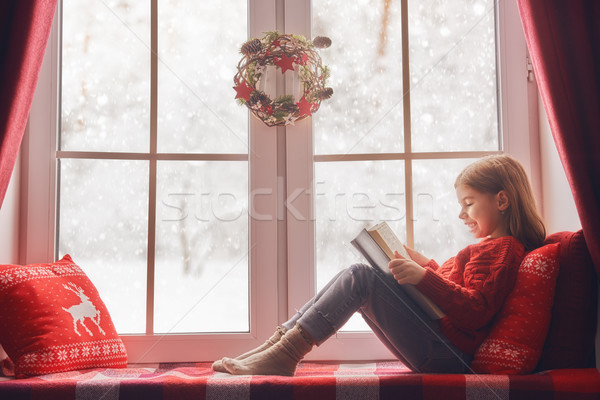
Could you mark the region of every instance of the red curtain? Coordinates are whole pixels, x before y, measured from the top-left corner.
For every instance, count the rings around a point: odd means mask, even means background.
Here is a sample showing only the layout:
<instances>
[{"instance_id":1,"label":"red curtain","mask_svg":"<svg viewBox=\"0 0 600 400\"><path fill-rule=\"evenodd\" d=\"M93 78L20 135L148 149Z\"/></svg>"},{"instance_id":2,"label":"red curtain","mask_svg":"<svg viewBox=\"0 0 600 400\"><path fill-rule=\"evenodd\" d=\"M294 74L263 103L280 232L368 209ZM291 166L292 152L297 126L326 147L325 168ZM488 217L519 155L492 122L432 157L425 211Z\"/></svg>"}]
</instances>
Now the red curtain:
<instances>
[{"instance_id":1,"label":"red curtain","mask_svg":"<svg viewBox=\"0 0 600 400\"><path fill-rule=\"evenodd\" d=\"M574 197L586 241L597 271L600 272L600 0L517 0L526 38L544 107L547 113L552 133Z\"/></svg>"},{"instance_id":2,"label":"red curtain","mask_svg":"<svg viewBox=\"0 0 600 400\"><path fill-rule=\"evenodd\" d=\"M57 0L1 0L0 5L0 207L1 207L13 169L23 135L43 58L56 6Z\"/></svg>"}]
</instances>

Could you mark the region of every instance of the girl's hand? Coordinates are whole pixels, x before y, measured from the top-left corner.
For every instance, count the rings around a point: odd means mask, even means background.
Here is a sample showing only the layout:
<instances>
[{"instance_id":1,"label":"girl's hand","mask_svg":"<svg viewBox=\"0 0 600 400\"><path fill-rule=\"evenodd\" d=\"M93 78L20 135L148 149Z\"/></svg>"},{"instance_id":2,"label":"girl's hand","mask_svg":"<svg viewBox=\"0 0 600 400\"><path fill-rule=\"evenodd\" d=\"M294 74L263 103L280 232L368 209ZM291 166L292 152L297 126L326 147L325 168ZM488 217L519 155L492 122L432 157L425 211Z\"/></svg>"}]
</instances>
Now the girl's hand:
<instances>
[{"instance_id":1,"label":"girl's hand","mask_svg":"<svg viewBox=\"0 0 600 400\"><path fill-rule=\"evenodd\" d=\"M414 261L422 267L429 263L430 259L426 257L417 251L413 249L406 246L404 246L413 261Z\"/></svg>"},{"instance_id":2,"label":"girl's hand","mask_svg":"<svg viewBox=\"0 0 600 400\"><path fill-rule=\"evenodd\" d=\"M389 262L388 267L399 284L410 284L417 285L423 278L426 272L424 268L412 260L407 259L403 257L396 251L394 256L398 257Z\"/></svg>"}]
</instances>

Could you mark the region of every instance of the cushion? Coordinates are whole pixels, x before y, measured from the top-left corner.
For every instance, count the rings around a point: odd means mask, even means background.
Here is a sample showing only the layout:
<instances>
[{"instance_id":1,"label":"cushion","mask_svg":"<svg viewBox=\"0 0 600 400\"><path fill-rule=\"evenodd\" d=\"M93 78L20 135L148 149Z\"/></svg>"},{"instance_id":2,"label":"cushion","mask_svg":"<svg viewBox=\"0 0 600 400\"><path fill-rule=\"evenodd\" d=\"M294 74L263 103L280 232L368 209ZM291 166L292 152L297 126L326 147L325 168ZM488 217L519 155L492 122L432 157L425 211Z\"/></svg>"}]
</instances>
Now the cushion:
<instances>
[{"instance_id":1,"label":"cushion","mask_svg":"<svg viewBox=\"0 0 600 400\"><path fill-rule=\"evenodd\" d=\"M544 246L529 253L523 260L519 268L515 285L495 320L490 333L475 353L471 368L478 373L507 374L525 374L533 371L538 362L547 333L551 317L555 286L559 268L558 258L559 243Z\"/></svg>"},{"instance_id":2,"label":"cushion","mask_svg":"<svg viewBox=\"0 0 600 400\"><path fill-rule=\"evenodd\" d=\"M43 374L98 367L126 367L127 359L125 348L114 327L109 314L96 289L80 267L73 262L70 256L66 255L61 260L54 263L23 266L13 265L0 265L0 343L14 364L15 376L19 378Z\"/></svg>"},{"instance_id":3,"label":"cushion","mask_svg":"<svg viewBox=\"0 0 600 400\"><path fill-rule=\"evenodd\" d=\"M588 251L583 232L580 230L576 232L558 232L547 237L546 243L560 243L560 251L559 256L560 270L556 286L554 307L552 311L552 318L548 334L538 366L535 370L543 370L565 368L583 368L595 366L594 355L594 338L596 330L597 300L597 288L598 282L595 269Z\"/></svg>"},{"instance_id":4,"label":"cushion","mask_svg":"<svg viewBox=\"0 0 600 400\"><path fill-rule=\"evenodd\" d=\"M0 376L14 376L14 366L12 362L0 344Z\"/></svg>"}]
</instances>

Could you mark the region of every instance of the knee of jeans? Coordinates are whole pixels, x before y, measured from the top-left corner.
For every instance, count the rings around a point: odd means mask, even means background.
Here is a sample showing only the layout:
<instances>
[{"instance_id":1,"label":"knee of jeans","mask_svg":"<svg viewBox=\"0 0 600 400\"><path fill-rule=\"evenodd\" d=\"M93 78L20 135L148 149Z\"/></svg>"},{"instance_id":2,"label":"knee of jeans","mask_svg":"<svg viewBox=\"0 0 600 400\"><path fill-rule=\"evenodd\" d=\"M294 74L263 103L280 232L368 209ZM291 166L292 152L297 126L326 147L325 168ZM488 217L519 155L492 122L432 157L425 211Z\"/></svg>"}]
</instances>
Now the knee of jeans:
<instances>
[{"instance_id":1,"label":"knee of jeans","mask_svg":"<svg viewBox=\"0 0 600 400\"><path fill-rule=\"evenodd\" d=\"M359 276L363 276L366 278L358 278L360 279L364 279L373 275L374 271L373 267L369 265L361 263L356 263L351 265L348 269L349 273L354 276L358 277Z\"/></svg>"},{"instance_id":2,"label":"knee of jeans","mask_svg":"<svg viewBox=\"0 0 600 400\"><path fill-rule=\"evenodd\" d=\"M374 269L370 266L366 264L362 263L354 263L356 264L352 264L348 269L349 269L351 273L362 273L362 271L369 271L369 272Z\"/></svg>"},{"instance_id":3,"label":"knee of jeans","mask_svg":"<svg viewBox=\"0 0 600 400\"><path fill-rule=\"evenodd\" d=\"M360 287L361 297L364 297L368 292L376 273L374 269L370 265L360 263L356 263L351 265L347 270L355 279L354 280L358 285Z\"/></svg>"}]
</instances>

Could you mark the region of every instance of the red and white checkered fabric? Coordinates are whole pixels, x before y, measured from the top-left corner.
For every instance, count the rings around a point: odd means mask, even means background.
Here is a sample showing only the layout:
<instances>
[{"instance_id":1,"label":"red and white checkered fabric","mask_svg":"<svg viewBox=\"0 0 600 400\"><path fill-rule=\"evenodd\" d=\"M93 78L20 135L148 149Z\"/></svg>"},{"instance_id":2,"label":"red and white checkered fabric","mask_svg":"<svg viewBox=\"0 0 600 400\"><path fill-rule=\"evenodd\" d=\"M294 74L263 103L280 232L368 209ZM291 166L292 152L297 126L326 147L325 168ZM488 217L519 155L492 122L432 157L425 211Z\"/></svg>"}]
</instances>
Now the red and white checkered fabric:
<instances>
[{"instance_id":1,"label":"red and white checkered fabric","mask_svg":"<svg viewBox=\"0 0 600 400\"><path fill-rule=\"evenodd\" d=\"M419 374L411 373L400 361L368 364L333 364L301 363L294 377L258 376L235 376L213 372L208 363L144 365L132 365L126 369L97 369L60 373L19 380L5 378L0 383L0 399L45 400L49 399L76 400L98 399L109 400L141 399L150 400L210 400L233 399L247 400L278 399L310 400L325 399L363 400L380 399L426 399L463 400L526 398L600 398L600 375L596 369L557 370L539 374L514 376L502 375Z\"/></svg>"}]
</instances>

